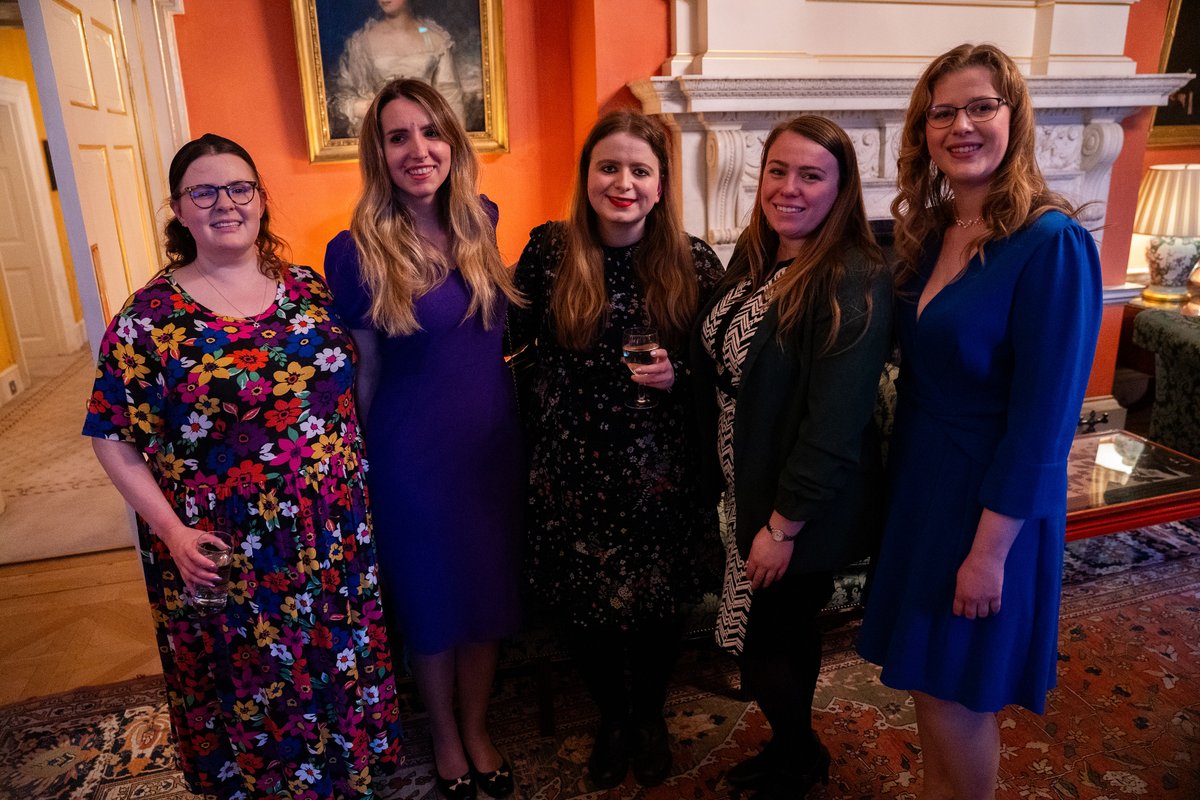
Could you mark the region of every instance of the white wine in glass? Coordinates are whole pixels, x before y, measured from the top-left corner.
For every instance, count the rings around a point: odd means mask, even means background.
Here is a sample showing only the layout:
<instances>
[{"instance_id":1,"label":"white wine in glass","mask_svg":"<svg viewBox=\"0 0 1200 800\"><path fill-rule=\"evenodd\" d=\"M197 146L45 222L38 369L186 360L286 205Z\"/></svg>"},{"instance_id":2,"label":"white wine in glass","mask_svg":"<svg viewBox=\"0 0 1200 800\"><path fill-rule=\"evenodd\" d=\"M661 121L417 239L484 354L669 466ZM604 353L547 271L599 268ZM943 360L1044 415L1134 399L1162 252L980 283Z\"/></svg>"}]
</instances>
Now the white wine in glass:
<instances>
[{"instance_id":1,"label":"white wine in glass","mask_svg":"<svg viewBox=\"0 0 1200 800\"><path fill-rule=\"evenodd\" d=\"M652 351L658 348L658 331L651 327L632 327L624 330L622 360L632 370L639 365L649 365L654 363ZM626 401L626 406L635 409L646 409L655 407L658 403L648 394L643 384L637 384L637 398Z\"/></svg>"}]
</instances>

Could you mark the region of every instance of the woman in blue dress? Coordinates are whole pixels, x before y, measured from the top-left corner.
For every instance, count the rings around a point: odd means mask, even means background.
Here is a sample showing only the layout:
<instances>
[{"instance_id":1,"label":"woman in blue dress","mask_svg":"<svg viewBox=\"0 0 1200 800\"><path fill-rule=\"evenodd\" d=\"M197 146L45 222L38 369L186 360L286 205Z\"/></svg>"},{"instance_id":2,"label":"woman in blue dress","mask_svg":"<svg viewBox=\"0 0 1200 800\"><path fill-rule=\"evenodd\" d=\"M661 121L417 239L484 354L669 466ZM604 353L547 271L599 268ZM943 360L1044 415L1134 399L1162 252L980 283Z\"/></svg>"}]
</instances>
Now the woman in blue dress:
<instances>
[{"instance_id":1,"label":"woman in blue dress","mask_svg":"<svg viewBox=\"0 0 1200 800\"><path fill-rule=\"evenodd\" d=\"M363 189L350 226L329 243L324 264L337 309L350 328L361 357L356 392L371 466L368 479L385 601L407 646L418 690L429 715L438 785L448 798L474 798L479 784L494 798L513 791L511 770L493 744L485 726L499 640L518 628L518 556L524 494L524 464L512 382L502 357L502 331L507 302L518 297L495 243L496 206L477 194L478 163L460 121L443 98L423 81L403 79L387 83L371 104L359 139ZM453 714L456 689L461 713Z\"/></svg>"},{"instance_id":2,"label":"woman in blue dress","mask_svg":"<svg viewBox=\"0 0 1200 800\"><path fill-rule=\"evenodd\" d=\"M924 763L925 798L988 799L995 795L1000 746L995 711L1015 702L1040 714L1055 679L1059 601L1065 522L1066 462L1099 331L1101 278L1098 254L1090 234L1074 220L1071 204L1048 189L1034 157L1034 110L1024 81L1011 59L991 45L962 45L935 59L917 83L907 113L899 162L899 194L893 204L899 257L897 323L902 358L896 426L890 452L891 506L859 644L861 655L882 666L882 682L914 696Z\"/></svg>"}]
</instances>

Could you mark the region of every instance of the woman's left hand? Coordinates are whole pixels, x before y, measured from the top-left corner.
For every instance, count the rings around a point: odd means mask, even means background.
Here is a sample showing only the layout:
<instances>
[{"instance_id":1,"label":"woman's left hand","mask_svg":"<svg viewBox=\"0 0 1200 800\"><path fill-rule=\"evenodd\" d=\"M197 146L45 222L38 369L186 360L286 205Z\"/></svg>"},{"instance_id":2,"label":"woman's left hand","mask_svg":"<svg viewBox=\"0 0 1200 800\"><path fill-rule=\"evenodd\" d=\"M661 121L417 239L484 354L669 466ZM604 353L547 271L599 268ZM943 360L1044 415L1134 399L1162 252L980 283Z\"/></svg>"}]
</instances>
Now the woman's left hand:
<instances>
[{"instance_id":1,"label":"woman's left hand","mask_svg":"<svg viewBox=\"0 0 1200 800\"><path fill-rule=\"evenodd\" d=\"M663 348L658 348L650 352L655 361L648 365L640 365L629 364L632 374L633 380L637 383L654 389L667 390L671 388L675 381L675 372L667 350Z\"/></svg>"},{"instance_id":2,"label":"woman's left hand","mask_svg":"<svg viewBox=\"0 0 1200 800\"><path fill-rule=\"evenodd\" d=\"M963 562L957 573L955 594L953 604L953 614L968 619L984 618L997 614L1001 609L1001 601L1004 573L1004 560L979 555L972 551Z\"/></svg>"},{"instance_id":3,"label":"woman's left hand","mask_svg":"<svg viewBox=\"0 0 1200 800\"><path fill-rule=\"evenodd\" d=\"M784 576L789 565L794 548L794 543L790 541L776 542L768 530L764 527L755 535L746 564L746 573L753 589L765 588Z\"/></svg>"}]
</instances>

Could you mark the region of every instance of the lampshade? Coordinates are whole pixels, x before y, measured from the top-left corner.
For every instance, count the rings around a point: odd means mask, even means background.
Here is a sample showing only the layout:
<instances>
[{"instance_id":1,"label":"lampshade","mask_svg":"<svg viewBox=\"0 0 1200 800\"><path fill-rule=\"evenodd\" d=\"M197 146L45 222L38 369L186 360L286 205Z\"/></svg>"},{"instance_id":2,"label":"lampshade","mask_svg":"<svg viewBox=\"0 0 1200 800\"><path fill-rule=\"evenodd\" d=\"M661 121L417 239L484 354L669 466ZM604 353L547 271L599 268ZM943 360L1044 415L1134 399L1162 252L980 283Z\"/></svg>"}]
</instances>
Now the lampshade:
<instances>
[{"instance_id":1,"label":"lampshade","mask_svg":"<svg viewBox=\"0 0 1200 800\"><path fill-rule=\"evenodd\" d=\"M1148 169L1140 188L1134 225L1134 233L1160 236L1189 237L1200 237L1200 164L1166 164L1152 166Z\"/></svg>"}]
</instances>

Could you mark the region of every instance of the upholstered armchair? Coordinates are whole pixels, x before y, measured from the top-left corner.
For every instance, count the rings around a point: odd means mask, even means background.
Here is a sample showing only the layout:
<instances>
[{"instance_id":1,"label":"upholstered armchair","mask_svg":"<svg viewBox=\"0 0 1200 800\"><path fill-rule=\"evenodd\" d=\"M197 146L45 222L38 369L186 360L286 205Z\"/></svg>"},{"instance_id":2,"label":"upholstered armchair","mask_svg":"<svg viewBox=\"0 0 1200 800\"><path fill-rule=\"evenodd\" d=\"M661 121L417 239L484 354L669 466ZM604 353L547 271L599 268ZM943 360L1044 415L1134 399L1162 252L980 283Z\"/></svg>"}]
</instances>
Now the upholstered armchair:
<instances>
[{"instance_id":1,"label":"upholstered armchair","mask_svg":"<svg viewBox=\"0 0 1200 800\"><path fill-rule=\"evenodd\" d=\"M1184 316L1180 313L1158 309L1148 309L1138 314L1134 322L1133 342L1155 353L1156 371L1156 390L1149 437L1154 441L1194 457L1200 457L1200 318Z\"/></svg>"}]
</instances>

